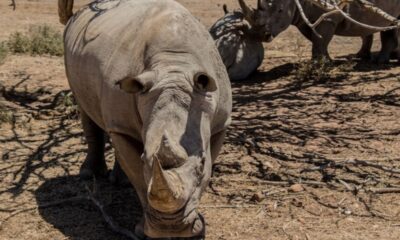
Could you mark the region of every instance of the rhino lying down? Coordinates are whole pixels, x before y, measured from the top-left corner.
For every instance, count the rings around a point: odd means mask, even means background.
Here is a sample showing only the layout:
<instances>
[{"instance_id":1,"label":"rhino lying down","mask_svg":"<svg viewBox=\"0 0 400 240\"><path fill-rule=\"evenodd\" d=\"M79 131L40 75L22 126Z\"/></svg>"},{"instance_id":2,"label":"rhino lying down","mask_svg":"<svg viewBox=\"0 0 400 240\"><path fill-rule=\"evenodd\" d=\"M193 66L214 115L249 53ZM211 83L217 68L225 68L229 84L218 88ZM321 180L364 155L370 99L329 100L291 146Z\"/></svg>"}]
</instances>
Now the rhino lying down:
<instances>
[{"instance_id":1,"label":"rhino lying down","mask_svg":"<svg viewBox=\"0 0 400 240\"><path fill-rule=\"evenodd\" d=\"M226 129L230 122L231 102L231 89L227 72L211 37L202 24L197 20L181 5L171 0L106 0L93 2L79 11L68 21L65 33L65 62L68 81L82 111L82 120L84 131L89 147L87 158L83 166L84 171L99 174L105 171L103 134L108 133L115 149L117 159L139 196L144 212L144 220L136 229L151 238L180 237L195 237L204 235L205 223L196 209L211 175L212 162L217 156L223 141ZM72 15L66 10L59 17Z\"/></svg>"},{"instance_id":2,"label":"rhino lying down","mask_svg":"<svg viewBox=\"0 0 400 240\"><path fill-rule=\"evenodd\" d=\"M217 47L228 72L231 81L235 81L245 79L261 65L264 57L264 49L262 43L262 39L257 39L254 34L250 24L245 20L242 12L238 11L228 12L225 4L224 6L225 16L220 19L210 28L210 32L215 41Z\"/></svg>"},{"instance_id":3,"label":"rhino lying down","mask_svg":"<svg viewBox=\"0 0 400 240\"><path fill-rule=\"evenodd\" d=\"M317 36L305 22L301 16L300 12L294 0L258 0L258 6L256 10L251 9L245 4L244 0L239 0L242 8L246 15L246 19L250 19L254 25L263 26L265 32L271 40L287 28L292 24L296 26L303 35L312 42L312 54L313 58L320 58L322 57L329 58L328 46L334 35L357 37L363 37L363 46L358 55L362 57L368 56L371 40L371 35L377 30L368 29L356 24L352 23L339 14L334 14L319 24L316 30L322 37ZM355 2L351 2L343 11L348 12L350 16L357 21L370 25L382 27L389 26L391 22L367 10ZM389 61L391 52L397 48L398 43L396 30L381 32L382 48L376 60L380 63ZM369 0L369 2L392 16L396 17L400 16L400 0ZM311 0L299 0L302 6L305 14L311 22L315 22L326 11L318 6Z\"/></svg>"}]
</instances>

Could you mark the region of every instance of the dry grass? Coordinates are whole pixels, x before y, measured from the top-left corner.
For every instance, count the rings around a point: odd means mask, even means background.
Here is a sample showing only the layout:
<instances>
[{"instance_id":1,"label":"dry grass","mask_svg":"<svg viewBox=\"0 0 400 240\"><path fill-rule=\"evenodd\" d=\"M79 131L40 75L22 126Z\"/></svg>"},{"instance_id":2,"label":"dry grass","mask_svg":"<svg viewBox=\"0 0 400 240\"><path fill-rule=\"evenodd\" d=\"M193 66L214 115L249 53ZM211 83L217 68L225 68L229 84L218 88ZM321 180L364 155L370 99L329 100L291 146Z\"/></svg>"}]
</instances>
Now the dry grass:
<instances>
[{"instance_id":1,"label":"dry grass","mask_svg":"<svg viewBox=\"0 0 400 240\"><path fill-rule=\"evenodd\" d=\"M4 123L12 123L13 119L13 116L11 111L9 110L4 106L0 103L0 126Z\"/></svg>"},{"instance_id":2,"label":"dry grass","mask_svg":"<svg viewBox=\"0 0 400 240\"><path fill-rule=\"evenodd\" d=\"M0 66L3 62L4 64L5 58L6 58L8 54L8 50L6 45L3 41L1 44L0 42Z\"/></svg>"}]
</instances>

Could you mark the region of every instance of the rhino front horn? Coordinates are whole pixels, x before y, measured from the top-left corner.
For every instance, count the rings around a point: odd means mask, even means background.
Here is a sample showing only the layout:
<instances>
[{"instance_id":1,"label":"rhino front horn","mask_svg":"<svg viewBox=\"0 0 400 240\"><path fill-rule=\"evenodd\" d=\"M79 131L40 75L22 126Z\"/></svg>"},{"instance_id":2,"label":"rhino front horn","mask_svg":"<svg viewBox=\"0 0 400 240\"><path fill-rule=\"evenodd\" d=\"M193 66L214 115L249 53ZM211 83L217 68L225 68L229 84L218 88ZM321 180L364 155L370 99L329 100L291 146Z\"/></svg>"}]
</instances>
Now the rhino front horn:
<instances>
[{"instance_id":1,"label":"rhino front horn","mask_svg":"<svg viewBox=\"0 0 400 240\"><path fill-rule=\"evenodd\" d=\"M172 213L177 211L183 207L186 201L184 195L184 188L182 180L174 170L164 170L161 165L160 161L156 157L153 162L152 173L152 179L150 182L148 192L148 200L151 207L161 212Z\"/></svg>"},{"instance_id":2,"label":"rhino front horn","mask_svg":"<svg viewBox=\"0 0 400 240\"><path fill-rule=\"evenodd\" d=\"M249 25L254 25L255 21L255 10L251 8L246 4L244 0L238 0L239 2L239 4L243 12L245 19L251 24Z\"/></svg>"}]
</instances>

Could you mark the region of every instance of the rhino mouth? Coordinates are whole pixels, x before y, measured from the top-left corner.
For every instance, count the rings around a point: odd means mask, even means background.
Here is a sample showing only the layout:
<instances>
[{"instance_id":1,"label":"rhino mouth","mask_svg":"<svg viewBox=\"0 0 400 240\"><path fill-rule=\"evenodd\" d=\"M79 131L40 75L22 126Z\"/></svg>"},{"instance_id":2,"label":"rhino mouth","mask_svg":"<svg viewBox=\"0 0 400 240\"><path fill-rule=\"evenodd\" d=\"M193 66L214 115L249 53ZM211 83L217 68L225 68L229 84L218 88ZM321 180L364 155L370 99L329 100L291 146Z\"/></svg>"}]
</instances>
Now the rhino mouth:
<instances>
[{"instance_id":1,"label":"rhino mouth","mask_svg":"<svg viewBox=\"0 0 400 240\"><path fill-rule=\"evenodd\" d=\"M205 225L203 217L194 209L189 210L184 207L177 212L172 214L163 213L149 207L146 212L145 215L144 232L146 236L154 238L169 237L204 237L205 229Z\"/></svg>"},{"instance_id":2,"label":"rhino mouth","mask_svg":"<svg viewBox=\"0 0 400 240\"><path fill-rule=\"evenodd\" d=\"M268 33L264 35L263 40L265 42L270 42L274 39L274 35L270 33Z\"/></svg>"}]
</instances>

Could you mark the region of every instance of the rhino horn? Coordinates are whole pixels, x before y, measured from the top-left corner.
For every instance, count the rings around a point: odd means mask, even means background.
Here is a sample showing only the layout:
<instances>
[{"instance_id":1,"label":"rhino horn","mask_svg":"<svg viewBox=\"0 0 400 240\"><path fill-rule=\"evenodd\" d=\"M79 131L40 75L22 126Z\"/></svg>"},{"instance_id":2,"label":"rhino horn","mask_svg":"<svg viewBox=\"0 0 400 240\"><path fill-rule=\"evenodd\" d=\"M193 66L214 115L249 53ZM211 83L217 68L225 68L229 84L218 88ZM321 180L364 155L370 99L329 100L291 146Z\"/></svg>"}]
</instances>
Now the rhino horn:
<instances>
[{"instance_id":1,"label":"rhino horn","mask_svg":"<svg viewBox=\"0 0 400 240\"><path fill-rule=\"evenodd\" d=\"M169 137L167 132L164 132L160 145L159 149L156 155L161 162L161 166L166 169L175 168L176 168L184 164L188 156L185 150L179 145L175 142Z\"/></svg>"},{"instance_id":2,"label":"rhino horn","mask_svg":"<svg viewBox=\"0 0 400 240\"><path fill-rule=\"evenodd\" d=\"M149 186L148 193L148 198L150 206L155 209L161 212L173 212L178 210L184 206L185 200L183 196L184 194L184 189L183 182L176 172L172 170L164 170L162 167L160 162L157 157L153 160L152 175L152 179Z\"/></svg>"},{"instance_id":3,"label":"rhino horn","mask_svg":"<svg viewBox=\"0 0 400 240\"><path fill-rule=\"evenodd\" d=\"M246 4L244 0L238 0L239 2L239 4L243 12L245 19L252 25L254 24L255 20L255 10L250 7Z\"/></svg>"}]
</instances>

